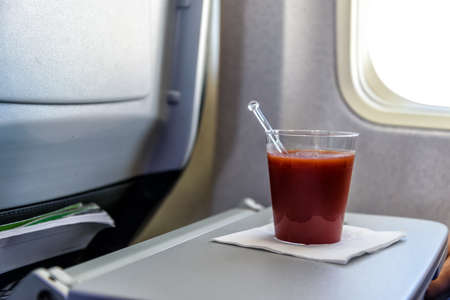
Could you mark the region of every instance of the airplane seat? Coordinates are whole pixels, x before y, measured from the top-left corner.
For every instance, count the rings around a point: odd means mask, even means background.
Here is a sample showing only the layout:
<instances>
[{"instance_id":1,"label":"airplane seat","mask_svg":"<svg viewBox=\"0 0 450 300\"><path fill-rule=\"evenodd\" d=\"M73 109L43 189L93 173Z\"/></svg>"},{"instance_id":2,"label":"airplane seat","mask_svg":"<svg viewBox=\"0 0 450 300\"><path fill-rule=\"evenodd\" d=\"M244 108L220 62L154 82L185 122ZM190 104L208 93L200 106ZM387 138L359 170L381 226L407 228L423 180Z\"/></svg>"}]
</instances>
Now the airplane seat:
<instances>
[{"instance_id":1,"label":"airplane seat","mask_svg":"<svg viewBox=\"0 0 450 300\"><path fill-rule=\"evenodd\" d=\"M61 265L69 265L76 260L91 258L127 246L142 223L153 214L179 177L189 160L196 138L201 114L206 82L206 60L209 44L210 0L170 1L148 1L144 0L120 1L100 0L92 1L58 0L40 1L7 0L0 3L0 133L3 147L0 151L1 178L0 225L45 213L78 202L96 202L114 218L116 228L102 231L81 256L71 257Z\"/></svg>"}]
</instances>

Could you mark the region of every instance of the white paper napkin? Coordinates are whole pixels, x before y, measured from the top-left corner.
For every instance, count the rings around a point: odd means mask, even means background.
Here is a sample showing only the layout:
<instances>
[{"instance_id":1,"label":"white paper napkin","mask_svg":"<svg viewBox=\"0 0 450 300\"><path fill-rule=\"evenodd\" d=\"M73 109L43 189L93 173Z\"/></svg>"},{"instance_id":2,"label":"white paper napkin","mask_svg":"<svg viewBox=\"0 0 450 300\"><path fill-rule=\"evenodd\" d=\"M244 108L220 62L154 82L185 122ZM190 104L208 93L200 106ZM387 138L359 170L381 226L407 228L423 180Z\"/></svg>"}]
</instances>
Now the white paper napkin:
<instances>
[{"instance_id":1,"label":"white paper napkin","mask_svg":"<svg viewBox=\"0 0 450 300\"><path fill-rule=\"evenodd\" d=\"M372 253L387 247L407 236L405 233L398 231L374 231L366 228L344 225L342 235L341 241L334 244L310 245L299 245L280 242L274 238L274 230L273 223L267 225L219 237L212 239L216 242L229 244L251 248L261 249L280 254L289 255L302 258L340 264L346 264L351 258L360 256L366 253Z\"/></svg>"}]
</instances>

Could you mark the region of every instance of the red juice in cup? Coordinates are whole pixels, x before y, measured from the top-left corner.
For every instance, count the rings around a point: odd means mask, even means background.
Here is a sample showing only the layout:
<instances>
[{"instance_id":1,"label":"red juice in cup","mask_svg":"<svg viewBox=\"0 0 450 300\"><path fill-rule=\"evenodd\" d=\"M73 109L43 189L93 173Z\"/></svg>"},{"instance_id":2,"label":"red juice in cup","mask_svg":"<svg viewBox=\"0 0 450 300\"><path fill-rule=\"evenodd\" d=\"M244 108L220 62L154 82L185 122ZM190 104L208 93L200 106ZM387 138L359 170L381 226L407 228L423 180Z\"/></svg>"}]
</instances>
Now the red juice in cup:
<instances>
[{"instance_id":1,"label":"red juice in cup","mask_svg":"<svg viewBox=\"0 0 450 300\"><path fill-rule=\"evenodd\" d=\"M282 241L305 244L317 244L334 243L340 240L352 173L355 155L354 147L357 134L351 133L320 131L288 131L276 130L276 136L286 149L286 154L275 150L268 138L268 162L272 203L276 238Z\"/></svg>"}]
</instances>

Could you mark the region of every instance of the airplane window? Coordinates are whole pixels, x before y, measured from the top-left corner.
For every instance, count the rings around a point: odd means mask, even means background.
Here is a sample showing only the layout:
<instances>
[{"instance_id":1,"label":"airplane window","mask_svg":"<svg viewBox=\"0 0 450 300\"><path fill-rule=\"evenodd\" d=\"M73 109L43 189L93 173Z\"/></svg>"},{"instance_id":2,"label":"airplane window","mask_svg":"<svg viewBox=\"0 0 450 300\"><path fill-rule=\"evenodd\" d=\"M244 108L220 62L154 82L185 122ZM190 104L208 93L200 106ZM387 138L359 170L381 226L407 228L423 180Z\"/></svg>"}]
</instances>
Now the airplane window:
<instances>
[{"instance_id":1,"label":"airplane window","mask_svg":"<svg viewBox=\"0 0 450 300\"><path fill-rule=\"evenodd\" d=\"M411 101L428 105L445 106L450 106L450 90L448 86L448 73L450 69L450 39L448 33L450 26L450 20L448 16L450 9L450 0L373 0L369 2L368 19L367 43L369 55L376 73L383 83L396 94Z\"/></svg>"},{"instance_id":2,"label":"airplane window","mask_svg":"<svg viewBox=\"0 0 450 300\"><path fill-rule=\"evenodd\" d=\"M447 83L450 66L450 39L447 32L450 25L450 20L447 15L450 10L450 0L337 0L336 23L336 50L338 83L344 99L357 115L372 122L387 125L428 128L450 129L450 90Z\"/></svg>"}]
</instances>

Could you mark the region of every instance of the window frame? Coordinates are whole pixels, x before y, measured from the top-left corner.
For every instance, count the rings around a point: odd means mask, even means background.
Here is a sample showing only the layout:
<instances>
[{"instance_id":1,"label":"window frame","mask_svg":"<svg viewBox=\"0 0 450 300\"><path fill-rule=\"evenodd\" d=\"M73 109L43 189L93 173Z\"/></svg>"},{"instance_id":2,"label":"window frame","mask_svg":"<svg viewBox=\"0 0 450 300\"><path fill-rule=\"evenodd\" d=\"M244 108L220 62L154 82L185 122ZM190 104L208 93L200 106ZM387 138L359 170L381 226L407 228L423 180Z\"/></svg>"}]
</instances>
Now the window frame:
<instances>
[{"instance_id":1,"label":"window frame","mask_svg":"<svg viewBox=\"0 0 450 300\"><path fill-rule=\"evenodd\" d=\"M413 102L395 93L386 86L376 73L368 53L368 45L362 37L367 30L367 24L361 20L366 20L368 0L338 0L336 11L336 48L337 78L338 84L344 99L351 109L362 118L378 124L394 126L401 126L440 129L450 129L450 108L427 105Z\"/></svg>"}]
</instances>

